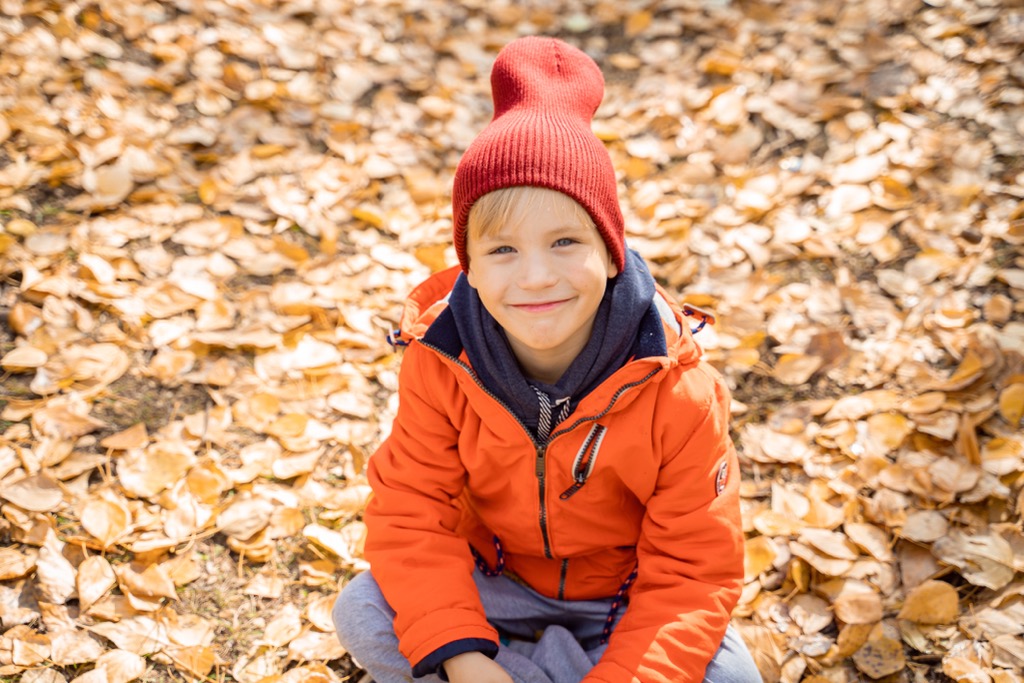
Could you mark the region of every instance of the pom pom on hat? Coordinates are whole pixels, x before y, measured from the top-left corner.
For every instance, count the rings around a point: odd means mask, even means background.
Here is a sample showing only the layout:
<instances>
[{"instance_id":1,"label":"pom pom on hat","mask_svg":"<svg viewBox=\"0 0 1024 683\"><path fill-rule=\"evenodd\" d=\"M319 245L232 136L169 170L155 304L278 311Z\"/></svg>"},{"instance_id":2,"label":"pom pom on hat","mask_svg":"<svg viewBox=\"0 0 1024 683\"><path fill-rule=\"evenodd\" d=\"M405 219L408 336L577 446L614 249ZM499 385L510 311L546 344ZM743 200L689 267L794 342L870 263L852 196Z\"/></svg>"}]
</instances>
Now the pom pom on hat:
<instances>
[{"instance_id":1,"label":"pom pom on hat","mask_svg":"<svg viewBox=\"0 0 1024 683\"><path fill-rule=\"evenodd\" d=\"M581 50L555 38L523 37L508 44L499 52L491 72L494 117L465 152L457 167L453 191L454 246L463 270L467 271L466 237L469 213L475 201L492 190L515 186L535 186L555 190L570 196L588 211L605 243L613 262L621 273L625 259L624 229L614 170L607 150L591 129L591 121L604 95L604 80L598 65Z\"/></svg>"}]
</instances>

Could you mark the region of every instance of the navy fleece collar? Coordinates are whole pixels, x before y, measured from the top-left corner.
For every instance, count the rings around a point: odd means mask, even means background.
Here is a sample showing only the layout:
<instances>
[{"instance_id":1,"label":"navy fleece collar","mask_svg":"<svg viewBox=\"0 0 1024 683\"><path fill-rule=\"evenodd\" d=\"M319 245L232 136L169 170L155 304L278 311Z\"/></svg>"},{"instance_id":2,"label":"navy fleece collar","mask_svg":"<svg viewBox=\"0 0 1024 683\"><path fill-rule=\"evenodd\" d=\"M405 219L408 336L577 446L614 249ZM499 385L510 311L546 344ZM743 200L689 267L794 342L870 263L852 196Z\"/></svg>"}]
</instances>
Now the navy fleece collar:
<instances>
[{"instance_id":1,"label":"navy fleece collar","mask_svg":"<svg viewBox=\"0 0 1024 683\"><path fill-rule=\"evenodd\" d=\"M570 413L583 398L632 358L666 355L667 347L660 315L654 303L655 283L642 257L633 250L627 252L626 266L618 276L610 280L598 310L591 339L555 385L527 380L516 360L502 328L487 311L463 274L459 277L452 291L446 315L440 316L426 336L447 338L449 352L457 356L456 345L464 349L472 367L485 387L515 413L532 433L536 433L539 409L538 398L531 385L547 393L553 403L570 398ZM438 324L453 324L457 340L435 328Z\"/></svg>"}]
</instances>

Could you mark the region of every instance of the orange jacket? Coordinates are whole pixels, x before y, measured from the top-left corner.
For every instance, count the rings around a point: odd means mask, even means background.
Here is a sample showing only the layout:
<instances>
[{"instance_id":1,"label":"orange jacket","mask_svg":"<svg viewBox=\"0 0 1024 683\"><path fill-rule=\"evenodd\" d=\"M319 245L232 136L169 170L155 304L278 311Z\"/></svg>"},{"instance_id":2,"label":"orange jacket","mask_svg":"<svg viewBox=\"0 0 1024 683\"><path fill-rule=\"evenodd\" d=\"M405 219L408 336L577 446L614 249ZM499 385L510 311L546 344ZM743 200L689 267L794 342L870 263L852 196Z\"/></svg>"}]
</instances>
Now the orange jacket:
<instances>
[{"instance_id":1,"label":"orange jacket","mask_svg":"<svg viewBox=\"0 0 1024 683\"><path fill-rule=\"evenodd\" d=\"M704 361L678 308L659 307L673 319L666 322L669 356L630 361L583 399L565 422L554 427L548 443L540 444L476 379L463 352L459 356L432 342L435 330L445 324L446 298L459 272L457 268L434 275L411 294L400 331L409 342L400 371L398 412L389 436L368 463L373 494L364 515L369 531L364 553L385 596L397 613L395 627L402 653L414 664L447 643L470 637L497 641L497 633L488 623L471 576L475 564L469 544L495 565L494 535L504 548L506 569L544 595L569 600L613 597L636 565L638 572L625 613L586 683L630 681L700 681L723 636L739 596L743 572L738 461L728 432L730 395L720 375Z\"/></svg>"}]
</instances>

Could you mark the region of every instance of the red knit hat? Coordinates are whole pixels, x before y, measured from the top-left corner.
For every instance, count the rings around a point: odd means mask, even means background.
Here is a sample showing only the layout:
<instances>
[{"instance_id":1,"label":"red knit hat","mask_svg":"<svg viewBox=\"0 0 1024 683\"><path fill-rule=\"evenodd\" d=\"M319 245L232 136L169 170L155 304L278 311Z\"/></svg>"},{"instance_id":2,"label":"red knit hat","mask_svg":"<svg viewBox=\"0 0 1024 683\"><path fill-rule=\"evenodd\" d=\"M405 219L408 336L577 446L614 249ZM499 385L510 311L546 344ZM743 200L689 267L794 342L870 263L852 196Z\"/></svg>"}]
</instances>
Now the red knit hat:
<instances>
[{"instance_id":1,"label":"red knit hat","mask_svg":"<svg viewBox=\"0 0 1024 683\"><path fill-rule=\"evenodd\" d=\"M492 68L491 79L494 117L465 152L456 170L453 192L454 245L463 270L467 272L466 233L470 210L475 201L492 190L515 186L536 186L555 190L570 196L589 212L608 249L613 262L621 273L624 267L625 254L623 218L618 200L616 178L608 151L591 130L590 122L603 97L604 80L598 65L581 50L555 38L523 37L508 44L500 51Z\"/></svg>"}]
</instances>

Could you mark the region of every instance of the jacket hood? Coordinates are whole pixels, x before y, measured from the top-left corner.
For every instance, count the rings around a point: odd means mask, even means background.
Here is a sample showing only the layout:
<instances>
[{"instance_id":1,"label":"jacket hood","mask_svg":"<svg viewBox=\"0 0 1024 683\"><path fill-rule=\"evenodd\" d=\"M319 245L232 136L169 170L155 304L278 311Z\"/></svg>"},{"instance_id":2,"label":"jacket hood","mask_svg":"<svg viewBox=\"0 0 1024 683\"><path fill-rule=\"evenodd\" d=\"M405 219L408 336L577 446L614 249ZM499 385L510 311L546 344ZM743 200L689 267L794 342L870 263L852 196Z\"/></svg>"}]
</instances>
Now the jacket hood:
<instances>
[{"instance_id":1,"label":"jacket hood","mask_svg":"<svg viewBox=\"0 0 1024 683\"><path fill-rule=\"evenodd\" d=\"M462 271L460 266L453 266L432 275L412 291L406 301L401 318L399 331L396 336L399 343L423 339L428 329L446 313L450 314L447 301L457 280ZM667 359L670 365L687 365L696 362L702 355L702 350L693 337L687 320L678 306L661 286L657 284L654 296L654 302L662 320L667 349Z\"/></svg>"}]
</instances>

